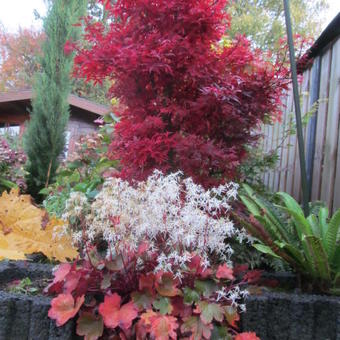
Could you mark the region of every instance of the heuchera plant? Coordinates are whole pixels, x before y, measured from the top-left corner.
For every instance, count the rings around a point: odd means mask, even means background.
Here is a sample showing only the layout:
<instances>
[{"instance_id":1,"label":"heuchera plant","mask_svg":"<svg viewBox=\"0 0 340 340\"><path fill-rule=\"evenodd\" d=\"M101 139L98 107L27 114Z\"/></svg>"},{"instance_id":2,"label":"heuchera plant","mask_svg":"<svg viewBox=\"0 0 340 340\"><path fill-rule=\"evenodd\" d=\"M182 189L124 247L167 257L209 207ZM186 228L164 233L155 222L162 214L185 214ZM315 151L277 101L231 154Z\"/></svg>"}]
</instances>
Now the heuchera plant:
<instances>
[{"instance_id":1,"label":"heuchera plant","mask_svg":"<svg viewBox=\"0 0 340 340\"><path fill-rule=\"evenodd\" d=\"M134 339L258 339L254 333L237 333L238 312L245 310L241 300L248 294L244 286L260 277L258 271L248 272L246 267L233 267L228 259L233 249L222 246L227 236L248 237L243 232L237 231L225 216L229 208L228 201L237 195L234 183L206 190L189 179L183 180L180 173L164 176L157 171L145 181L132 186L120 179L113 179L107 183L91 205L81 193L74 194L68 202L65 217L69 222L75 240L83 249L81 259L71 264L61 264L54 274L54 280L47 288L48 293L57 295L52 301L49 315L60 327L79 313L77 321L77 334L89 339L107 338Z\"/></svg>"},{"instance_id":2,"label":"heuchera plant","mask_svg":"<svg viewBox=\"0 0 340 340\"><path fill-rule=\"evenodd\" d=\"M153 1L139 0L118 0L112 5L107 1L97 1L105 4L110 25L107 30L101 23L88 19L85 36L89 47L80 49L75 60L77 75L99 83L108 78L114 81L109 94L119 99L120 107L116 113L120 118L110 150L111 157L120 160L123 167L121 175L124 179L144 180L155 168L167 173L180 170L205 187L211 187L231 179L235 175L237 167L246 154L245 145L255 139L252 129L267 116L279 114L280 96L285 84L286 69L263 59L259 51L252 51L249 42L241 36L227 44L223 43L223 37L228 29L230 20L225 10L227 0L157 0Z\"/></svg>"}]
</instances>

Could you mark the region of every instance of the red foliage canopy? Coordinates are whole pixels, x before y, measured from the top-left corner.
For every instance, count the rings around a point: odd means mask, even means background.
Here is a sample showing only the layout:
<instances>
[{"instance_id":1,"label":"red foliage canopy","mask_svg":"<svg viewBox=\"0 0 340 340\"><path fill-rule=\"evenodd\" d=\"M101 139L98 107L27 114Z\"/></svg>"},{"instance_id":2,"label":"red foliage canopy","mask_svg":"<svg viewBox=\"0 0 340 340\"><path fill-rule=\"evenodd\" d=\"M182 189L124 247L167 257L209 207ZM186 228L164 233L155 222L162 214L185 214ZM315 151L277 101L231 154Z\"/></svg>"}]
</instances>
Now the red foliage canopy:
<instances>
[{"instance_id":1,"label":"red foliage canopy","mask_svg":"<svg viewBox=\"0 0 340 340\"><path fill-rule=\"evenodd\" d=\"M86 38L91 48L80 50L76 59L76 72L82 76L100 82L107 77L115 81L109 94L120 99L120 105L117 113L120 118L110 150L111 156L120 159L123 169L121 174L123 178L140 180L146 178L156 167L164 172L180 170L205 186L215 185L233 177L240 162L245 156L245 145L253 140L252 129L268 115L278 114L281 91L285 87L282 76L283 70L262 59L258 51L252 52L248 41L242 37L227 44L218 44L229 25L229 19L225 12L226 0L119 0L112 6L109 1L103 1L113 22L107 31L101 23L87 20Z\"/></svg>"}]
</instances>

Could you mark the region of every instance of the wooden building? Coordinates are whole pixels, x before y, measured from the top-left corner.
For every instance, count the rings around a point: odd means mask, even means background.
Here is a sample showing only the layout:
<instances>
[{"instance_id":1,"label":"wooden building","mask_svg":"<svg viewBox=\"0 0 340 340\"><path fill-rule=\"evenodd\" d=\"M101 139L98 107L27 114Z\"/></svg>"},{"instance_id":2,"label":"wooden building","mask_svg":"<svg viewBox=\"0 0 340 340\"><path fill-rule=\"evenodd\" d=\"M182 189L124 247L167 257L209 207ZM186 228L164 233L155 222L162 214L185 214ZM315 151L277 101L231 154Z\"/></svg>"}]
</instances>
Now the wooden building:
<instances>
[{"instance_id":1,"label":"wooden building","mask_svg":"<svg viewBox=\"0 0 340 340\"><path fill-rule=\"evenodd\" d=\"M71 94L68 99L70 106L70 117L66 133L68 149L73 152L74 145L80 135L85 135L96 130L97 125L94 121L111 111L108 107ZM0 129L5 128L10 128L12 131L23 132L25 122L29 119L29 112L31 108L31 101L33 94L32 90L19 90L21 91L0 92Z\"/></svg>"}]
</instances>

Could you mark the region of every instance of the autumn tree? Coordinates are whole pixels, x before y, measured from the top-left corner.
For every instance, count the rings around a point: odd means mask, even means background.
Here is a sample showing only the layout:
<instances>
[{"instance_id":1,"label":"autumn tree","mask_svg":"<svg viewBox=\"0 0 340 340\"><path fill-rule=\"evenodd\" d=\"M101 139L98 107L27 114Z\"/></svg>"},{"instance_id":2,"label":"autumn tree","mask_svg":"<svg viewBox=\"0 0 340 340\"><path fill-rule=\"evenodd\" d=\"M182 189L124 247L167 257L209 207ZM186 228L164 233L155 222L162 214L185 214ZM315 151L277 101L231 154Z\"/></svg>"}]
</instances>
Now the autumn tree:
<instances>
[{"instance_id":1,"label":"autumn tree","mask_svg":"<svg viewBox=\"0 0 340 340\"><path fill-rule=\"evenodd\" d=\"M29 123L24 136L24 148L28 158L28 164L27 169L29 174L27 180L28 190L33 196L37 197L40 190L52 181L58 165L58 157L64 148L65 140L65 130L69 116L68 96L71 90L70 73L73 63L73 55L64 53L64 48L66 41L76 39L80 29L74 25L84 13L85 2L77 0L49 0L48 5L48 12L44 22L44 31L47 37L42 46L41 70L37 75L34 85L35 96L32 101L32 110Z\"/></svg>"},{"instance_id":2,"label":"autumn tree","mask_svg":"<svg viewBox=\"0 0 340 340\"><path fill-rule=\"evenodd\" d=\"M238 34L244 34L252 42L253 46L260 48L263 50L277 51L280 47L280 39L284 38L286 34L285 22L284 17L283 1L279 0L233 0L227 10L232 19L232 24L228 33L232 38ZM324 19L323 15L328 6L326 0L290 0L290 6L294 33L306 38L310 37L315 38L321 33L321 26Z\"/></svg>"},{"instance_id":3,"label":"autumn tree","mask_svg":"<svg viewBox=\"0 0 340 340\"><path fill-rule=\"evenodd\" d=\"M76 60L78 74L98 82L108 77L115 81L110 90L110 95L119 99L120 105L117 111L120 121L116 124L115 137L110 148L111 156L120 159L122 166L121 177L131 179L145 179L156 167L165 173L180 170L206 186L214 185L234 177L236 169L245 154L245 145L253 140L252 129L267 116L278 112L279 100L283 86L282 79L275 66L263 60L257 52L252 52L248 41L243 38L224 44L218 44L229 25L230 18L225 13L226 0L194 0L188 1L174 0L136 1L119 0L114 6L104 0L112 23L108 31L101 23L87 21L86 35L90 48L79 50Z\"/></svg>"},{"instance_id":4,"label":"autumn tree","mask_svg":"<svg viewBox=\"0 0 340 340\"><path fill-rule=\"evenodd\" d=\"M13 33L7 32L4 28L0 26L0 91L28 88L32 87L33 76L39 69L39 64L38 60L41 52L41 44L44 39L44 35L42 32L26 28L19 28L18 32Z\"/></svg>"}]
</instances>

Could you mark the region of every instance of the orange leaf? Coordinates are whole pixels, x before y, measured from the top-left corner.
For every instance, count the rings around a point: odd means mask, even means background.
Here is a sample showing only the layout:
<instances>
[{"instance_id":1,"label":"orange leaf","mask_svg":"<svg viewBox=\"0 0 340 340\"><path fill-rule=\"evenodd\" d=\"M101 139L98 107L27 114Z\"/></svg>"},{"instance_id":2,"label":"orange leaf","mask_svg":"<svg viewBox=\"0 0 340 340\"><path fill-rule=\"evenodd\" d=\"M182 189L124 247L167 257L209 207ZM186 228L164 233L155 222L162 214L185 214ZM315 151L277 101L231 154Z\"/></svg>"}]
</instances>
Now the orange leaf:
<instances>
[{"instance_id":1,"label":"orange leaf","mask_svg":"<svg viewBox=\"0 0 340 340\"><path fill-rule=\"evenodd\" d=\"M75 303L73 296L70 294L60 294L51 301L51 308L49 309L48 316L51 318L56 320L57 326L61 326L65 324L68 320L72 318L77 314L85 299L84 295L78 298Z\"/></svg>"},{"instance_id":2,"label":"orange leaf","mask_svg":"<svg viewBox=\"0 0 340 340\"><path fill-rule=\"evenodd\" d=\"M104 302L99 305L99 312L103 317L105 326L113 329L118 326L124 329L128 329L131 327L132 321L136 318L138 314L138 310L132 301L124 305L120 306L121 301L121 297L116 293L111 296L105 295Z\"/></svg>"},{"instance_id":3,"label":"orange leaf","mask_svg":"<svg viewBox=\"0 0 340 340\"><path fill-rule=\"evenodd\" d=\"M226 279L233 280L235 279L233 275L233 269L229 267L225 264L219 266L217 271L216 273L216 277L219 279Z\"/></svg>"},{"instance_id":4,"label":"orange leaf","mask_svg":"<svg viewBox=\"0 0 340 340\"><path fill-rule=\"evenodd\" d=\"M20 195L18 189L12 189L10 193L4 192L0 197L0 261L2 258L17 259L25 259L25 254L30 254L38 252L42 252L50 259L54 258L62 262L75 258L78 255L76 249L72 247L70 236L65 235L55 239L54 235L60 234L63 227L64 222L56 219L51 219L48 223L44 221L45 211L35 206L31 203L31 197L28 195Z\"/></svg>"},{"instance_id":5,"label":"orange leaf","mask_svg":"<svg viewBox=\"0 0 340 340\"><path fill-rule=\"evenodd\" d=\"M203 339L210 339L211 335L211 330L213 329L213 325L209 323L207 324L203 323L201 319L197 316L192 316L188 318L187 318L181 327L181 331L184 333L189 332L191 332L190 340Z\"/></svg>"},{"instance_id":6,"label":"orange leaf","mask_svg":"<svg viewBox=\"0 0 340 340\"><path fill-rule=\"evenodd\" d=\"M157 314L156 316L151 317L151 329L150 333L155 337L155 340L160 340L177 339L176 329L178 328L177 318L170 316Z\"/></svg>"}]
</instances>

